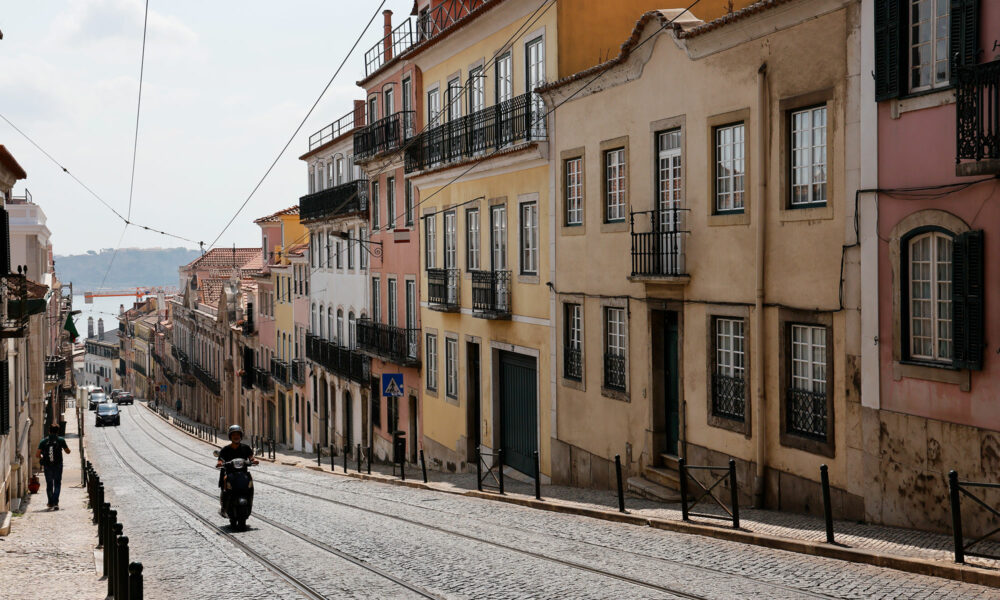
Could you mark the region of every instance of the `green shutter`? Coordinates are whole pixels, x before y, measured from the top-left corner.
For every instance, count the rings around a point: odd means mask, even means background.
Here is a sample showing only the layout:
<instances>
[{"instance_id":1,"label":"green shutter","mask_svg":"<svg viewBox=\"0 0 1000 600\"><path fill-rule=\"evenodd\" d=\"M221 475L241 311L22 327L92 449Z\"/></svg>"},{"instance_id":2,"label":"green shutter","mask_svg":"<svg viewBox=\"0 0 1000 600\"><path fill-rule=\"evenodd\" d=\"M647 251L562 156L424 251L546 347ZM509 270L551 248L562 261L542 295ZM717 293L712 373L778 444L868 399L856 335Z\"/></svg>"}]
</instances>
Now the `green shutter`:
<instances>
[{"instance_id":1,"label":"green shutter","mask_svg":"<svg viewBox=\"0 0 1000 600\"><path fill-rule=\"evenodd\" d=\"M984 323L983 246L983 230L972 230L955 237L953 252L952 308L953 314L953 366L973 370L981 370L984 343L983 328Z\"/></svg>"},{"instance_id":2,"label":"green shutter","mask_svg":"<svg viewBox=\"0 0 1000 600\"><path fill-rule=\"evenodd\" d=\"M949 59L951 63L951 82L956 84L958 67L975 65L978 57L978 41L979 5L981 0L950 0L950 52Z\"/></svg>"},{"instance_id":3,"label":"green shutter","mask_svg":"<svg viewBox=\"0 0 1000 600\"><path fill-rule=\"evenodd\" d=\"M875 73L876 87L875 91L876 101L880 101L898 97L901 92L902 77L901 60L905 60L905 54L901 52L902 6L901 0L875 0Z\"/></svg>"}]
</instances>

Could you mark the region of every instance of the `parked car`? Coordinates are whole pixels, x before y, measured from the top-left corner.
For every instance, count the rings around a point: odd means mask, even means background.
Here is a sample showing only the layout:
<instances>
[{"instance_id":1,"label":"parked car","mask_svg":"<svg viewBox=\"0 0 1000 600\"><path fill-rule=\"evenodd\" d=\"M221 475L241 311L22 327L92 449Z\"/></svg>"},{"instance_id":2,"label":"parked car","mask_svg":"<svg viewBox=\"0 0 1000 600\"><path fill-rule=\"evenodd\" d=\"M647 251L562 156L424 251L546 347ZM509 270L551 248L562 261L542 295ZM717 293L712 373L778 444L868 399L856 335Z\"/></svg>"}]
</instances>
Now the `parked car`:
<instances>
[{"instance_id":1,"label":"parked car","mask_svg":"<svg viewBox=\"0 0 1000 600\"><path fill-rule=\"evenodd\" d=\"M120 426L120 415L119 408L116 404L110 403L105 403L98 406L96 412L95 426L105 426L109 425Z\"/></svg>"},{"instance_id":2,"label":"parked car","mask_svg":"<svg viewBox=\"0 0 1000 600\"><path fill-rule=\"evenodd\" d=\"M89 410L96 410L99 405L105 404L108 402L107 397L103 392L95 392L90 395L89 404Z\"/></svg>"},{"instance_id":3,"label":"parked car","mask_svg":"<svg viewBox=\"0 0 1000 600\"><path fill-rule=\"evenodd\" d=\"M134 396L127 392L121 392L116 398L115 396L115 401L118 405L127 404L132 405L134 402Z\"/></svg>"},{"instance_id":4,"label":"parked car","mask_svg":"<svg viewBox=\"0 0 1000 600\"><path fill-rule=\"evenodd\" d=\"M126 392L122 389L113 389L111 392L110 397L112 401L116 401L119 394L125 393Z\"/></svg>"}]
</instances>

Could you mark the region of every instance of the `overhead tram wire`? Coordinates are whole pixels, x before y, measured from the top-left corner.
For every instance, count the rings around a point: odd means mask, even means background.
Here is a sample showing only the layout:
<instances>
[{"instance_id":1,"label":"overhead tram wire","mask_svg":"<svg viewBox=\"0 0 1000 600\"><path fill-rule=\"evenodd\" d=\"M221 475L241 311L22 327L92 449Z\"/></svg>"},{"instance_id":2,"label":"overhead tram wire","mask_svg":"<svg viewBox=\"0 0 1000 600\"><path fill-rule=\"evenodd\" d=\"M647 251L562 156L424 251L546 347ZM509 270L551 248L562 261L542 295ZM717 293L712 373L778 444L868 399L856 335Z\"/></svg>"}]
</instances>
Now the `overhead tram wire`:
<instances>
[{"instance_id":1,"label":"overhead tram wire","mask_svg":"<svg viewBox=\"0 0 1000 600\"><path fill-rule=\"evenodd\" d=\"M113 253L107 269L102 279L102 282L98 290L104 289L104 285L111 270L118 252L120 248L125 234L129 225L127 221Z\"/></svg>"},{"instance_id":2,"label":"overhead tram wire","mask_svg":"<svg viewBox=\"0 0 1000 600\"><path fill-rule=\"evenodd\" d=\"M149 5L149 0L146 0L145 5L144 21L140 67L140 72L137 103L135 129L129 195L129 201L126 221L130 220L133 196L135 170L138 140L143 78L144 72L144 63Z\"/></svg>"},{"instance_id":3,"label":"overhead tram wire","mask_svg":"<svg viewBox=\"0 0 1000 600\"><path fill-rule=\"evenodd\" d=\"M228 229L250 201L291 144L315 109L338 75L386 3L386 0L382 0L374 12L363 30L358 36L338 67L294 131L250 193L209 246L208 250L212 249Z\"/></svg>"}]
</instances>

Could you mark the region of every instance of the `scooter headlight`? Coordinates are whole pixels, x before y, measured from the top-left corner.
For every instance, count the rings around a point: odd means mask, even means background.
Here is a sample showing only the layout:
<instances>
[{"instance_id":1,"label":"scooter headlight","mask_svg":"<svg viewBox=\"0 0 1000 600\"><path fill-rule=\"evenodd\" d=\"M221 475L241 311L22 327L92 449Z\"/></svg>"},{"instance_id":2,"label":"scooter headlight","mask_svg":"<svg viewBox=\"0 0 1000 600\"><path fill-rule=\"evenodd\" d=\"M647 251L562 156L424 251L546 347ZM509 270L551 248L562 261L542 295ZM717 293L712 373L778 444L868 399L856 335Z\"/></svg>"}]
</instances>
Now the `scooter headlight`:
<instances>
[{"instance_id":1,"label":"scooter headlight","mask_svg":"<svg viewBox=\"0 0 1000 600\"><path fill-rule=\"evenodd\" d=\"M246 463L244 459L240 458L236 458L232 460L232 464L233 468L237 469L241 469L245 468Z\"/></svg>"}]
</instances>

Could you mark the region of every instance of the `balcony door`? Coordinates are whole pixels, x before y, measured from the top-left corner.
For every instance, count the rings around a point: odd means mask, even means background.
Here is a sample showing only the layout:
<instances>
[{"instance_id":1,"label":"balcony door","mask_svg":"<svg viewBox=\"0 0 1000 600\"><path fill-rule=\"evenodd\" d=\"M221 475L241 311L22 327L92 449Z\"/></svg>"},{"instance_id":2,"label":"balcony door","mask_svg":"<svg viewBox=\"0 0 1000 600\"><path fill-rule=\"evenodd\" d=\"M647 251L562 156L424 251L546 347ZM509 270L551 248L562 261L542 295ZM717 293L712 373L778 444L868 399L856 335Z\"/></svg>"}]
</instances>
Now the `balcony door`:
<instances>
[{"instance_id":1,"label":"balcony door","mask_svg":"<svg viewBox=\"0 0 1000 600\"><path fill-rule=\"evenodd\" d=\"M539 37L527 43L525 48L526 70L526 92L531 93L530 129L532 137L545 137L545 111L541 97L532 92L545 82L545 64L544 37Z\"/></svg>"},{"instance_id":2,"label":"balcony door","mask_svg":"<svg viewBox=\"0 0 1000 600\"><path fill-rule=\"evenodd\" d=\"M401 99L404 124L404 136L407 140L415 134L414 128L415 128L413 116L412 83L411 79L407 78L402 81L401 92Z\"/></svg>"},{"instance_id":3,"label":"balcony door","mask_svg":"<svg viewBox=\"0 0 1000 600\"><path fill-rule=\"evenodd\" d=\"M491 268L495 271L502 271L507 269L507 248L506 205L498 205L491 207Z\"/></svg>"},{"instance_id":4,"label":"balcony door","mask_svg":"<svg viewBox=\"0 0 1000 600\"><path fill-rule=\"evenodd\" d=\"M449 304L457 304L458 300L457 296L458 292L458 280L457 275L453 275L457 262L457 254L456 212L449 212L444 215L445 236L444 243L444 268L448 271L447 280L447 299Z\"/></svg>"},{"instance_id":5,"label":"balcony door","mask_svg":"<svg viewBox=\"0 0 1000 600\"><path fill-rule=\"evenodd\" d=\"M417 352L419 340L415 322L416 316L416 286L414 280L407 280L405 283L405 319L405 323L407 339L407 356L412 359L417 357Z\"/></svg>"},{"instance_id":6,"label":"balcony door","mask_svg":"<svg viewBox=\"0 0 1000 600\"><path fill-rule=\"evenodd\" d=\"M681 238L681 203L683 198L681 129L658 133L658 191L656 228L659 233L657 237L661 274L673 274L683 272Z\"/></svg>"}]
</instances>

